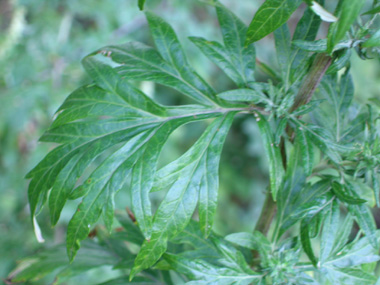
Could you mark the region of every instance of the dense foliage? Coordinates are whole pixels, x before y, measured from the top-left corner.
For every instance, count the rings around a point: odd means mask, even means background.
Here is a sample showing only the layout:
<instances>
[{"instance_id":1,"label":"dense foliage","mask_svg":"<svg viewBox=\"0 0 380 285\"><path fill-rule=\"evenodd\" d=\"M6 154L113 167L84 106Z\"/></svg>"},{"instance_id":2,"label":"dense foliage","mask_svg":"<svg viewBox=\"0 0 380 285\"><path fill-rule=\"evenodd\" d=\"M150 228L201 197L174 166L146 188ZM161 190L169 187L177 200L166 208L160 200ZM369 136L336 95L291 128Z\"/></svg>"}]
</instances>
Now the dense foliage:
<instances>
[{"instance_id":1,"label":"dense foliage","mask_svg":"<svg viewBox=\"0 0 380 285\"><path fill-rule=\"evenodd\" d=\"M103 47L85 57L82 63L92 82L75 90L58 109L54 122L39 140L57 145L26 177L31 179L28 192L31 214L37 237L42 240L36 217L47 203L52 225L56 225L68 200L81 200L67 227L66 249L70 264L64 253L64 246L60 245L23 260L9 277L9 281L35 280L57 271L58 282L84 271L105 265L111 265L126 275L102 284L146 283L165 284L193 283L201 284L375 284L380 238L370 207L379 206L379 173L380 145L376 109L354 102L354 87L350 72L350 57L353 50L363 59L378 55L380 43L376 14L380 10L376 0L369 9L363 0L339 0L333 14L323 8L324 0L308 2L292 36L287 21L304 1L284 0L267 0L257 11L248 27L234 14L218 1L207 3L215 7L224 43L191 36L190 41L235 83L235 88L219 92L201 77L190 64L172 27L163 19L151 12L145 13L156 48L137 42ZM266 200L254 232L233 233L223 237L213 231L218 199L219 165L223 146L232 123L237 116L255 117L268 163L269 183ZM208 126L194 144L181 156L159 168L158 164L161 151L170 135L183 124L207 120ZM138 89L135 82L150 81L173 89L189 98L189 104L170 106L161 104ZM256 60L255 42L274 32L278 70ZM115 210L115 198L120 190L130 194L132 209L126 214ZM331 22L326 39L317 38L322 20ZM266 82L254 80L257 67L269 77ZM158 192L165 193L159 205L152 205L151 196ZM106 227L94 227L101 216ZM123 228L114 229L114 217ZM145 1L138 1L141 10Z\"/></svg>"}]
</instances>

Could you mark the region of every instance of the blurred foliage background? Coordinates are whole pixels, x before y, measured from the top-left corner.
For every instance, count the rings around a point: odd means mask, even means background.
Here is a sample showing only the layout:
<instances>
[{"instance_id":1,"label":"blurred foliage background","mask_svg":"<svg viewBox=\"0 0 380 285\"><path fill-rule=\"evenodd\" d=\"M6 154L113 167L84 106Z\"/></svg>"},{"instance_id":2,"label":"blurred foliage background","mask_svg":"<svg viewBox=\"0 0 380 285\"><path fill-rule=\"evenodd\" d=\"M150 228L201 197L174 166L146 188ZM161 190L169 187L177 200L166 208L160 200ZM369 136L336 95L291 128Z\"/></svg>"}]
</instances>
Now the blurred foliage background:
<instances>
[{"instance_id":1,"label":"blurred foliage background","mask_svg":"<svg viewBox=\"0 0 380 285\"><path fill-rule=\"evenodd\" d=\"M41 214L39 219L46 242L39 245L34 236L28 209L27 194L27 182L23 176L54 146L38 143L38 138L51 123L55 111L70 92L89 80L82 69L80 61L85 55L102 46L136 40L152 44L144 14L138 10L136 0L91 1L63 0L0 0L0 211L0 278L4 279L19 259L34 253L43 247L59 243L65 240L65 228L76 206L75 201L64 210L58 226L52 230L46 211ZM246 116L236 120L225 145L220 168L220 200L215 230L224 235L235 231L252 231L259 214L268 182L266 162L258 131L253 119ZM165 18L176 30L196 70L219 91L234 87L233 83L214 65L209 61L187 40L187 36L200 36L219 41L221 37L213 8L196 0L147 0L147 7ZM380 98L380 69L378 60L362 61L354 56L352 69L356 86L356 99L363 103L374 97ZM185 126L177 130L166 145L162 154L162 163L173 160L186 150L199 137L207 122ZM186 99L172 90L147 82L137 83L147 94L168 105L187 103ZM221 0L247 23L263 0L249 1ZM276 67L273 39L268 37L256 44L258 60ZM91 271L68 284L75 284L80 281L88 284L112 277L108 267ZM117 200L119 210L129 206L129 196L121 191ZM256 77L258 81L266 81L266 76L258 71ZM302 10L289 24L295 24L301 15ZM153 199L159 201L160 195L153 195Z\"/></svg>"}]
</instances>

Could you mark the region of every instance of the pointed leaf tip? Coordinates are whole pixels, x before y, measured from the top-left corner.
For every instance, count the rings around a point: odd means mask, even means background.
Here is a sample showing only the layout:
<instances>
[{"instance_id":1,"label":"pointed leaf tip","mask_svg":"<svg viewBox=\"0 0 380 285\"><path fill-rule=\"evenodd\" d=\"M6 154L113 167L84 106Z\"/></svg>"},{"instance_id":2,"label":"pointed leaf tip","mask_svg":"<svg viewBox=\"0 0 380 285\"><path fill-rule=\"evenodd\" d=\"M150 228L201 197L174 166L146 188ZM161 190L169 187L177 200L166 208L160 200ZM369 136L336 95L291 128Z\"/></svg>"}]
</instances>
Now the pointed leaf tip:
<instances>
[{"instance_id":1,"label":"pointed leaf tip","mask_svg":"<svg viewBox=\"0 0 380 285\"><path fill-rule=\"evenodd\" d=\"M143 10L144 8L145 0L138 0L138 6L140 10Z\"/></svg>"}]
</instances>

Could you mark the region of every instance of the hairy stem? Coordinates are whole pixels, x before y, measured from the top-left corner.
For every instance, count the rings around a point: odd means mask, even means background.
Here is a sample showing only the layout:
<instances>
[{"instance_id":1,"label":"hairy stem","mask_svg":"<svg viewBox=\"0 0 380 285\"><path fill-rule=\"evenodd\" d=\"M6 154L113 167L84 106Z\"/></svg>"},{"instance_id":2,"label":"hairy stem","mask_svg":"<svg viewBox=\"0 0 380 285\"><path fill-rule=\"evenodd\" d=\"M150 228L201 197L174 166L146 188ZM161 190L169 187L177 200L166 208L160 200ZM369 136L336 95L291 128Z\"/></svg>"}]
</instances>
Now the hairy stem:
<instances>
[{"instance_id":1,"label":"hairy stem","mask_svg":"<svg viewBox=\"0 0 380 285\"><path fill-rule=\"evenodd\" d=\"M293 105L290 110L291 113L301 106L308 103L311 99L317 87L321 81L328 68L332 64L332 59L329 55L325 54L317 54L317 55L297 94ZM265 235L267 235L276 212L277 208L275 201L273 201L272 195L270 191L267 191L266 198L259 219L255 227L255 231L259 231ZM286 155L285 146L285 141L282 137L280 145L281 150L282 162L285 169L286 170L287 159ZM292 135L290 133L290 138Z\"/></svg>"}]
</instances>

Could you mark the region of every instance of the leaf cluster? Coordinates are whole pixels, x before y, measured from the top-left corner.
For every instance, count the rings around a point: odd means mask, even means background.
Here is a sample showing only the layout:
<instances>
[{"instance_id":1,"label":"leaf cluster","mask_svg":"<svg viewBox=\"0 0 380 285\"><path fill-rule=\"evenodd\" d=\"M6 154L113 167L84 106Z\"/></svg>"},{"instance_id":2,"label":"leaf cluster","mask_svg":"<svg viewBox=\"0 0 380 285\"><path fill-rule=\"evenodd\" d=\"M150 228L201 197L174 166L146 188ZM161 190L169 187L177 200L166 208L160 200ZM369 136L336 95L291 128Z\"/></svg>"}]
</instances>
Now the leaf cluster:
<instances>
[{"instance_id":1,"label":"leaf cluster","mask_svg":"<svg viewBox=\"0 0 380 285\"><path fill-rule=\"evenodd\" d=\"M61 256L62 246L24 261L11 277L13 281L37 279L59 267L59 277L103 265L112 265L116 269L123 269L126 276L105 284L116 284L130 281L175 284L169 272L174 272L181 281L194 284L375 284L374 271L378 256L380 237L370 207L379 204L379 174L380 142L375 111L372 107L363 108L355 102L349 60L352 49L365 58L369 49L377 48L376 35L373 31L374 15L364 24L353 25L364 6L363 1L339 1L333 16L323 8L324 1L310 1L292 36L287 21L303 1L285 0L268 0L258 9L249 27L219 2L214 3L224 43L193 36L189 40L235 83L236 88L218 93L191 66L172 27L163 19L151 12L145 12L156 48L137 42L104 47L87 56L82 63L92 82L74 91L61 106L52 125L42 137L40 141L58 144L27 176L31 180L28 193L33 220L47 203L52 225L56 225L66 201L82 199L67 228L66 249L71 265ZM257 122L268 163L269 183L268 195L278 209L269 234L259 229L251 233L234 233L222 238L212 231L218 199L218 168L224 142L236 114L253 116ZM207 119L208 127L194 144L180 157L157 170L160 152L171 134L182 125ZM254 43L274 31L278 68L267 82L255 82L256 56ZM194 104L178 106L163 106L136 88L132 81L152 81L176 90L190 99ZM117 218L124 229L117 233L113 232L115 195L124 190L130 195L133 223L120 214ZM333 19L326 40L316 40L322 20ZM97 227L99 233L98 242L86 242L91 230L101 216L106 228ZM104 250L107 257L87 263L80 260L84 247L97 257ZM164 198L154 212L149 194L159 191L164 192ZM360 228L354 237L350 235L355 221ZM131 243L140 248L135 256ZM364 15L377 13L375 7ZM191 219L197 211L198 221ZM141 9L146 1L138 1Z\"/></svg>"}]
</instances>

